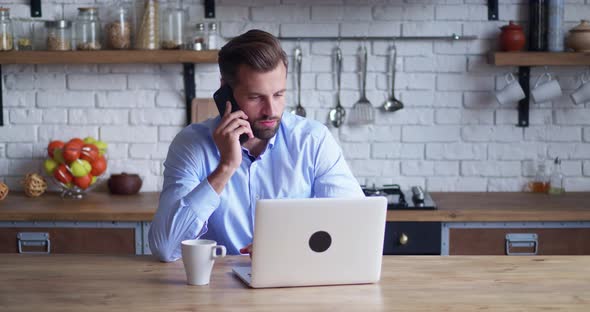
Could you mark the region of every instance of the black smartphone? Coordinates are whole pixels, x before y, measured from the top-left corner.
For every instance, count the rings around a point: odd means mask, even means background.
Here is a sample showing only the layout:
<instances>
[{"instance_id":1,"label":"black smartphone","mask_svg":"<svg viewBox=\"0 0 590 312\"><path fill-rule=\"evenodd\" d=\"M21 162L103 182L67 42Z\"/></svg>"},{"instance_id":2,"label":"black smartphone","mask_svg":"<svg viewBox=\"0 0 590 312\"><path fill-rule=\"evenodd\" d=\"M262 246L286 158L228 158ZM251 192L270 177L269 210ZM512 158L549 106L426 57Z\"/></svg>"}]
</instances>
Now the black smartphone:
<instances>
[{"instance_id":1,"label":"black smartphone","mask_svg":"<svg viewBox=\"0 0 590 312\"><path fill-rule=\"evenodd\" d=\"M222 117L226 110L226 104L229 100L231 104L231 113L240 110L240 109L233 95L233 91L231 87L227 84L224 84L214 93L213 98L215 102L219 112ZM248 134L242 134L239 138L240 144L242 144L248 140Z\"/></svg>"}]
</instances>

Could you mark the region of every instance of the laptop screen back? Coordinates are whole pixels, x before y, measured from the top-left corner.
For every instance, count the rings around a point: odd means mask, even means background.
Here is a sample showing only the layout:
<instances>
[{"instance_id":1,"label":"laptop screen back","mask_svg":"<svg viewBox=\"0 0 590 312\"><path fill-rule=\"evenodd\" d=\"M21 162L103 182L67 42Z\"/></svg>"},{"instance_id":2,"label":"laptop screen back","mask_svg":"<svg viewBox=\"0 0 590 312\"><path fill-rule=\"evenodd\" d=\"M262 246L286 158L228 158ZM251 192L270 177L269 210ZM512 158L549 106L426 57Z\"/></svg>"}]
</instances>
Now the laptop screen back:
<instances>
[{"instance_id":1,"label":"laptop screen back","mask_svg":"<svg viewBox=\"0 0 590 312\"><path fill-rule=\"evenodd\" d=\"M371 283L379 280L380 275L387 205L385 197L367 197L365 198L323 198L299 199L261 200L257 201L253 247L251 287L273 287L342 284Z\"/></svg>"}]
</instances>

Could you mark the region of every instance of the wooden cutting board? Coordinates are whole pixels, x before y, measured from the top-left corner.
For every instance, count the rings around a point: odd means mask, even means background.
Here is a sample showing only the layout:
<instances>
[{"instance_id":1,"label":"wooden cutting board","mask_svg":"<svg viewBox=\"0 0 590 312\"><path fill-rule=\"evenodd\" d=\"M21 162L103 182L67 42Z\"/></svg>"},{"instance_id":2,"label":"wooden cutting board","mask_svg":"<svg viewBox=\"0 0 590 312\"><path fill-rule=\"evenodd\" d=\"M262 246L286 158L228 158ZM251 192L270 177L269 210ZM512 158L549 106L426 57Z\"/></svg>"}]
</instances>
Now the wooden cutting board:
<instances>
[{"instance_id":1,"label":"wooden cutting board","mask_svg":"<svg viewBox=\"0 0 590 312\"><path fill-rule=\"evenodd\" d=\"M206 120L212 117L215 117L219 115L217 108L213 99L211 98L194 98L191 103L191 123L198 123Z\"/></svg>"}]
</instances>

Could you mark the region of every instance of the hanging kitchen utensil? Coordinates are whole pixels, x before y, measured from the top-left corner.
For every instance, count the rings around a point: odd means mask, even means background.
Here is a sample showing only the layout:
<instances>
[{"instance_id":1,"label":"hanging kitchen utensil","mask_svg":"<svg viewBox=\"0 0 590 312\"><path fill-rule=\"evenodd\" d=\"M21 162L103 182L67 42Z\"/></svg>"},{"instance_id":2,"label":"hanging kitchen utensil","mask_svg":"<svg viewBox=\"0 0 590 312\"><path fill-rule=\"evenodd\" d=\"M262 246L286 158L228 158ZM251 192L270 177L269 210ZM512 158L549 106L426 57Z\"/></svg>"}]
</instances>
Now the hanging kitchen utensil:
<instances>
[{"instance_id":1,"label":"hanging kitchen utensil","mask_svg":"<svg viewBox=\"0 0 590 312\"><path fill-rule=\"evenodd\" d=\"M366 97L366 92L367 58L367 50L365 44L361 48L361 94L359 99L353 106L351 114L350 123L357 125L364 125L372 123L374 120L374 114L372 105Z\"/></svg>"},{"instance_id":2,"label":"hanging kitchen utensil","mask_svg":"<svg viewBox=\"0 0 590 312\"><path fill-rule=\"evenodd\" d=\"M342 61L342 50L338 47L335 52L336 60L336 67L337 89L337 105L330 111L329 116L332 125L337 128L341 126L344 120L346 113L345 109L342 107L340 98L341 96L341 83Z\"/></svg>"},{"instance_id":3,"label":"hanging kitchen utensil","mask_svg":"<svg viewBox=\"0 0 590 312\"><path fill-rule=\"evenodd\" d=\"M295 50L295 70L296 74L297 94L297 105L295 109L291 112L299 116L306 117L306 112L304 108L301 104L301 76L302 56L302 52L299 46Z\"/></svg>"},{"instance_id":4,"label":"hanging kitchen utensil","mask_svg":"<svg viewBox=\"0 0 590 312\"><path fill-rule=\"evenodd\" d=\"M389 57L390 65L391 87L389 97L384 103L382 107L385 111L390 112L394 112L403 108L404 107L403 103L399 100L395 98L394 92L395 88L395 78L396 56L396 48L394 45L390 50L390 59Z\"/></svg>"}]
</instances>

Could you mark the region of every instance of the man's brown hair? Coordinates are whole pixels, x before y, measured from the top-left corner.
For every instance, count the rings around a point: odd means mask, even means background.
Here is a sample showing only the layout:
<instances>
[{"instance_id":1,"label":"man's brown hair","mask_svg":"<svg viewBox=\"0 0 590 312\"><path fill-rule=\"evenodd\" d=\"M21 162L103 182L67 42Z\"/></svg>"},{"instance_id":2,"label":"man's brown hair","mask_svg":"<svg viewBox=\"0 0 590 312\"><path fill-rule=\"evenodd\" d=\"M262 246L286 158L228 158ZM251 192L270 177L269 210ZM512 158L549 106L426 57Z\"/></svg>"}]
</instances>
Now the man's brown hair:
<instances>
[{"instance_id":1,"label":"man's brown hair","mask_svg":"<svg viewBox=\"0 0 590 312\"><path fill-rule=\"evenodd\" d=\"M218 62L222 79L231 86L233 87L238 83L237 78L237 72L240 65L246 65L257 71L264 72L268 72L272 70L282 61L287 69L288 63L286 54L282 48L278 39L271 34L261 30L254 29L234 38L224 45L218 54Z\"/></svg>"}]
</instances>

